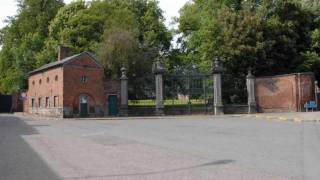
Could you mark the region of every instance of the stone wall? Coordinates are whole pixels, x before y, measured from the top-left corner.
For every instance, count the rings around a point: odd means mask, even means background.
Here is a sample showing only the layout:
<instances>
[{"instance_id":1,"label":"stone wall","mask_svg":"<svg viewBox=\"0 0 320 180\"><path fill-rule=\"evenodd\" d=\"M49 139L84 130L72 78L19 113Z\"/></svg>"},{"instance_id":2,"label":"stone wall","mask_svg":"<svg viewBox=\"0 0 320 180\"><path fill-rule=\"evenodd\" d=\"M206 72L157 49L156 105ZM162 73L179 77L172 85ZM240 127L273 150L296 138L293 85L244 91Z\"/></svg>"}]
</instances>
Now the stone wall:
<instances>
[{"instance_id":1,"label":"stone wall","mask_svg":"<svg viewBox=\"0 0 320 180\"><path fill-rule=\"evenodd\" d=\"M295 112L304 110L303 106L307 101L314 100L314 94L315 84L314 86L315 79L313 73L300 73L298 74L292 74L284 75L269 77L262 77L256 78L256 95L257 107L259 112Z\"/></svg>"},{"instance_id":2,"label":"stone wall","mask_svg":"<svg viewBox=\"0 0 320 180\"><path fill-rule=\"evenodd\" d=\"M224 113L227 114L247 114L248 112L248 105L239 105L235 104L233 105L225 105L224 108Z\"/></svg>"},{"instance_id":3,"label":"stone wall","mask_svg":"<svg viewBox=\"0 0 320 180\"><path fill-rule=\"evenodd\" d=\"M187 106L165 106L164 109L164 115L174 116L177 115L191 115L189 114L196 115L214 115L214 110L212 106L211 106L207 108L203 107L193 107L189 110ZM129 116L156 116L156 107L148 106L129 106L128 112ZM248 112L248 105L225 105L224 108L224 112L227 114L247 114Z\"/></svg>"}]
</instances>

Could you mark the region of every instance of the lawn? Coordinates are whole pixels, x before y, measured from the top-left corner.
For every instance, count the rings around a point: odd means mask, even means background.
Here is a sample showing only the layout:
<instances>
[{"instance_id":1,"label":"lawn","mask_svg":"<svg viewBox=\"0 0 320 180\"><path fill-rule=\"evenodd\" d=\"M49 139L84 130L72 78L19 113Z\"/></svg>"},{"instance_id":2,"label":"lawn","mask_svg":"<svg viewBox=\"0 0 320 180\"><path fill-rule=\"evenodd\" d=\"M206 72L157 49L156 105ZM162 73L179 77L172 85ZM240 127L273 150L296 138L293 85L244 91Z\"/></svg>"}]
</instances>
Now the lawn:
<instances>
[{"instance_id":1,"label":"lawn","mask_svg":"<svg viewBox=\"0 0 320 180\"><path fill-rule=\"evenodd\" d=\"M188 100L169 99L168 99L164 101L164 105L167 106L185 105L188 105L189 103L193 105L205 105L205 100L203 99L191 99L190 101ZM155 100L154 99L150 99L148 100L129 100L129 106L155 106L156 104Z\"/></svg>"}]
</instances>

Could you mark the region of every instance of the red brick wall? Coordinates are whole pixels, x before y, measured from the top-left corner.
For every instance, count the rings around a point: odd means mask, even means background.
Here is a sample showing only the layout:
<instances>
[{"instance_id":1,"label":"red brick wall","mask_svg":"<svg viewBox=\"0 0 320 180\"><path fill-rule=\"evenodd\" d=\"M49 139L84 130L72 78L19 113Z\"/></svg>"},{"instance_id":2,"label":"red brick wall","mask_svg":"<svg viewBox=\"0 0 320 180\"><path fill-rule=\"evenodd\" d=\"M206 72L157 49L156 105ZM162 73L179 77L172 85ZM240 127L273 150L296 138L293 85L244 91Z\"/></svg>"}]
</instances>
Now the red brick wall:
<instances>
[{"instance_id":1,"label":"red brick wall","mask_svg":"<svg viewBox=\"0 0 320 180\"><path fill-rule=\"evenodd\" d=\"M88 103L90 116L97 116L97 107L100 111L104 111L105 101L104 86L103 79L104 75L103 68L97 64L87 55L85 56L81 56L81 58L74 61L65 65L64 66L64 84L63 88L64 92L64 100L63 102L65 111L70 111L64 113L69 114L73 113L76 117L79 113L79 101L81 95L86 95L90 98ZM81 82L81 76L86 76L89 80L85 83Z\"/></svg>"},{"instance_id":2,"label":"red brick wall","mask_svg":"<svg viewBox=\"0 0 320 180\"><path fill-rule=\"evenodd\" d=\"M120 95L121 81L119 80L105 79L104 82L104 86L106 97L108 97L108 95L117 95L119 99L120 97ZM119 100L120 102L120 99Z\"/></svg>"},{"instance_id":3,"label":"red brick wall","mask_svg":"<svg viewBox=\"0 0 320 180\"><path fill-rule=\"evenodd\" d=\"M12 108L11 106L12 112L23 112L23 108L24 102L21 95L19 94L15 94L13 95L12 96Z\"/></svg>"},{"instance_id":4,"label":"red brick wall","mask_svg":"<svg viewBox=\"0 0 320 180\"><path fill-rule=\"evenodd\" d=\"M23 103L23 112L29 112L29 104L28 100L27 96L28 98L27 92L23 92L22 94L21 92L21 96Z\"/></svg>"},{"instance_id":5,"label":"red brick wall","mask_svg":"<svg viewBox=\"0 0 320 180\"><path fill-rule=\"evenodd\" d=\"M297 76L297 86L300 87L300 91L301 97L300 95L300 101L298 96L297 100L301 102L297 105L298 110L303 110L304 108L304 104L308 101L312 100L315 101L315 78L313 74L301 74L300 77L300 83L299 80L299 76Z\"/></svg>"},{"instance_id":6,"label":"red brick wall","mask_svg":"<svg viewBox=\"0 0 320 180\"><path fill-rule=\"evenodd\" d=\"M26 99L28 108L26 108L27 111L31 113L47 115L53 115L55 116L62 112L63 102L63 69L60 67L57 68L48 70L44 72L40 72L29 77L28 82L28 88ZM59 101L56 108L53 107L53 100L54 96L58 96ZM50 108L45 108L45 105L46 97L50 97ZM41 108L39 108L38 101L39 96L40 98L41 96ZM34 98L34 108L31 108L32 104L30 99ZM47 78L49 78L49 81L47 81ZM58 77L56 81L56 76ZM40 81L41 79L41 83L40 85Z\"/></svg>"},{"instance_id":7,"label":"red brick wall","mask_svg":"<svg viewBox=\"0 0 320 180\"><path fill-rule=\"evenodd\" d=\"M299 111L303 110L303 106L307 101L314 100L314 75L311 73L302 73L300 74L293 74L285 75L270 77L266 77L256 78L256 99L258 107L259 112L292 112Z\"/></svg>"}]
</instances>

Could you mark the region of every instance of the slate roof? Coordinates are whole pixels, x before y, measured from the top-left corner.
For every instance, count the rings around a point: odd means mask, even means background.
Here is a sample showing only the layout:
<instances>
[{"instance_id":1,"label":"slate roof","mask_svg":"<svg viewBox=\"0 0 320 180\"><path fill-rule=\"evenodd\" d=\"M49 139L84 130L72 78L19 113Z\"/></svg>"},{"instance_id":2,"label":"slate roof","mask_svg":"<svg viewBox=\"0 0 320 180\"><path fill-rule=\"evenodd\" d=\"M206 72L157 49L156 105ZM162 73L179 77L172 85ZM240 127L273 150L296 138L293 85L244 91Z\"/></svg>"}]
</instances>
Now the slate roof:
<instances>
[{"instance_id":1,"label":"slate roof","mask_svg":"<svg viewBox=\"0 0 320 180\"><path fill-rule=\"evenodd\" d=\"M40 72L46 71L46 70L61 66L68 63L69 62L85 54L89 55L98 65L102 67L101 65L96 59L94 55L88 52L82 52L82 53L71 56L63 59L59 61L57 61L47 64L44 65L39 68L32 71L28 73L29 75L29 76L37 73Z\"/></svg>"}]
</instances>

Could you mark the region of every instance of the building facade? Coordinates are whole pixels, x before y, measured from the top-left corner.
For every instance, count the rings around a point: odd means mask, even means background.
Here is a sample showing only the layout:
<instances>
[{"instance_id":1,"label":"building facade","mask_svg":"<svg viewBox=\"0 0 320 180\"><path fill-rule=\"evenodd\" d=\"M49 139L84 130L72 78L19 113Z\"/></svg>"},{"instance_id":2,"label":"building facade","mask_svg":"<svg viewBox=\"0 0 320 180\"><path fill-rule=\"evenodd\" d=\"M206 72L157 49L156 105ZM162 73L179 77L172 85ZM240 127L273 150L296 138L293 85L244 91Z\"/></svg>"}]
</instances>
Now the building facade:
<instances>
[{"instance_id":1,"label":"building facade","mask_svg":"<svg viewBox=\"0 0 320 180\"><path fill-rule=\"evenodd\" d=\"M29 89L26 94L24 111L33 114L58 117L98 117L112 115L117 115L119 92L119 86L115 83L111 81L106 81L104 75L104 70L102 66L91 53L85 52L71 56L65 49L60 48L57 61L43 66L29 73L28 84ZM110 82L114 86L112 92L104 87L110 86ZM117 109L110 112L109 109Z\"/></svg>"}]
</instances>

